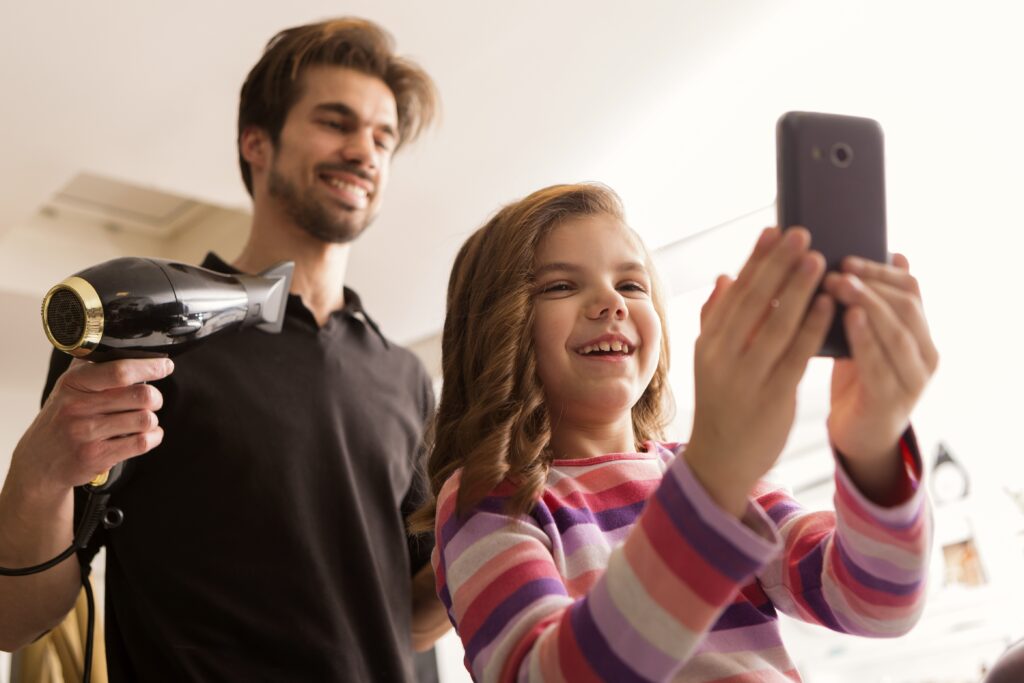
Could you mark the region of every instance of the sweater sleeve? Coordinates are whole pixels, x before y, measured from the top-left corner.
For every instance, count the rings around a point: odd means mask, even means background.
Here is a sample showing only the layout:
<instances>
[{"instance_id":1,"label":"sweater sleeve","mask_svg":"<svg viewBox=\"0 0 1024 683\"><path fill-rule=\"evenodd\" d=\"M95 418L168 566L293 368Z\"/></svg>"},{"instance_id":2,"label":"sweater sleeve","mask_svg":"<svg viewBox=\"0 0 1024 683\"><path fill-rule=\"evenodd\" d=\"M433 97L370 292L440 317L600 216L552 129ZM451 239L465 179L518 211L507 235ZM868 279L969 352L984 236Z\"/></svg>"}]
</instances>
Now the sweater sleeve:
<instances>
[{"instance_id":1,"label":"sweater sleeve","mask_svg":"<svg viewBox=\"0 0 1024 683\"><path fill-rule=\"evenodd\" d=\"M908 431L899 444L905 465L904 498L890 506L875 505L856 488L837 456L835 512L808 512L781 490L765 491L756 499L776 525L783 539L784 551L758 575L769 599L785 614L841 632L874 637L892 637L904 634L916 623L923 608L931 537L931 519L924 488L920 484L922 472L921 458L912 431Z\"/></svg>"},{"instance_id":2,"label":"sweater sleeve","mask_svg":"<svg viewBox=\"0 0 1024 683\"><path fill-rule=\"evenodd\" d=\"M453 475L439 494L434 562L440 596L465 647L467 667L477 681L654 681L670 679L694 654L699 642L740 590L781 548L773 526L761 508L751 503L743 523L718 508L692 476L683 458L674 460L623 542L611 551L606 568L587 593L572 598L568 585L579 577L562 577L552 554L555 544L569 545L571 531L560 537L556 523L544 523L544 510L514 519L503 511L509 489L500 488L465 515L454 514L460 474ZM586 545L572 552L588 552Z\"/></svg>"}]
</instances>

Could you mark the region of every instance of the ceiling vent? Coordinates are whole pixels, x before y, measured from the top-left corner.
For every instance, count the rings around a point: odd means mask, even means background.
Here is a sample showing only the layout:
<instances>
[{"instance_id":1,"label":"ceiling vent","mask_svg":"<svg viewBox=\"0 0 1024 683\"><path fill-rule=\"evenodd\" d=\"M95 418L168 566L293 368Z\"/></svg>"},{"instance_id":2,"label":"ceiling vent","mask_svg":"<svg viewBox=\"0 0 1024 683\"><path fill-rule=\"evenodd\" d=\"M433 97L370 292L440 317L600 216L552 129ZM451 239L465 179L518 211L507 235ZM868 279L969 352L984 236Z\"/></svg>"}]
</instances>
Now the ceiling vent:
<instances>
[{"instance_id":1,"label":"ceiling vent","mask_svg":"<svg viewBox=\"0 0 1024 683\"><path fill-rule=\"evenodd\" d=\"M44 209L44 213L98 224L110 230L136 233L159 239L168 239L207 215L213 207L198 201L165 192L144 188L83 171L59 191Z\"/></svg>"}]
</instances>

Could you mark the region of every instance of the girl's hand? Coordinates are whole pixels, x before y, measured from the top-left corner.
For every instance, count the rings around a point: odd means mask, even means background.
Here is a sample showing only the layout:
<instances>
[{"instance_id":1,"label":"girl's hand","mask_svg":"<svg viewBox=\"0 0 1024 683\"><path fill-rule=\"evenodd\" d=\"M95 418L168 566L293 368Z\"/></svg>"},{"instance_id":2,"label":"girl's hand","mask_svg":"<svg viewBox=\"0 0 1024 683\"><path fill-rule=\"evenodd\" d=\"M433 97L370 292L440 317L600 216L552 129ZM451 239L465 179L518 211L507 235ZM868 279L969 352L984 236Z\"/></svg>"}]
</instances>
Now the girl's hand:
<instances>
[{"instance_id":1,"label":"girl's hand","mask_svg":"<svg viewBox=\"0 0 1024 683\"><path fill-rule=\"evenodd\" d=\"M804 228L792 228L783 233L774 227L765 231L735 282L722 275L701 314L702 330L695 347L695 422L685 457L699 480L721 506L739 516L745 512L749 491L778 458L790 431L795 415L797 386L810 359L821 346L833 314L834 304L828 295L813 296L825 267L823 256L809 250L810 236Z\"/></svg>"},{"instance_id":2,"label":"girl's hand","mask_svg":"<svg viewBox=\"0 0 1024 683\"><path fill-rule=\"evenodd\" d=\"M826 291L847 306L844 322L852 357L836 361L833 372L828 430L832 443L845 459L856 482L869 497L884 498L887 490L898 481L901 462L898 456L898 440L908 426L910 413L937 367L939 356L932 340L923 310L918 282L909 272L909 263L903 255L895 254L892 266L851 257L843 261L841 273L829 273L824 282Z\"/></svg>"}]
</instances>

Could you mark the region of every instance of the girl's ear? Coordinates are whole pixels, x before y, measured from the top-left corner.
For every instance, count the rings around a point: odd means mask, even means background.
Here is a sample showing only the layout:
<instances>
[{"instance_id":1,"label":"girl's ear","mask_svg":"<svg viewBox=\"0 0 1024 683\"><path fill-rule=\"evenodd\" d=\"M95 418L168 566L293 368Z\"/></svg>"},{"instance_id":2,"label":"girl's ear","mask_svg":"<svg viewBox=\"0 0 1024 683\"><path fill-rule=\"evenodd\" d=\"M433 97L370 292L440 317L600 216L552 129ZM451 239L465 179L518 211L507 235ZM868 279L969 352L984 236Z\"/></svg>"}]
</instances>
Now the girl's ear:
<instances>
[{"instance_id":1,"label":"girl's ear","mask_svg":"<svg viewBox=\"0 0 1024 683\"><path fill-rule=\"evenodd\" d=\"M250 126L242 132L240 142L240 152L242 156L250 165L253 171L266 167L270 159L271 144L269 136L265 130L256 126Z\"/></svg>"}]
</instances>

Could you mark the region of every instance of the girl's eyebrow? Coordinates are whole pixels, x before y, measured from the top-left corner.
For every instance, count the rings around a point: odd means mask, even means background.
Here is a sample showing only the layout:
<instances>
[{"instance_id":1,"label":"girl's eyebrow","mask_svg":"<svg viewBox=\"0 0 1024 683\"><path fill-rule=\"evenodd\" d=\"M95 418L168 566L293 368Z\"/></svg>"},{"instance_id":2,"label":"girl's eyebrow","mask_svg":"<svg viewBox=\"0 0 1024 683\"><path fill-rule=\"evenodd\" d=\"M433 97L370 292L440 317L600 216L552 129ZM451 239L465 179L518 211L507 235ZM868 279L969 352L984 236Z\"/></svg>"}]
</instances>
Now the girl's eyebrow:
<instances>
[{"instance_id":1,"label":"girl's eyebrow","mask_svg":"<svg viewBox=\"0 0 1024 683\"><path fill-rule=\"evenodd\" d=\"M573 273L582 271L583 267L577 264L566 262L553 262L542 265L534 271L534 277L540 277L550 272L566 272ZM641 272L646 274L647 270L643 263L636 261L628 261L619 264L615 270L618 272Z\"/></svg>"}]
</instances>

